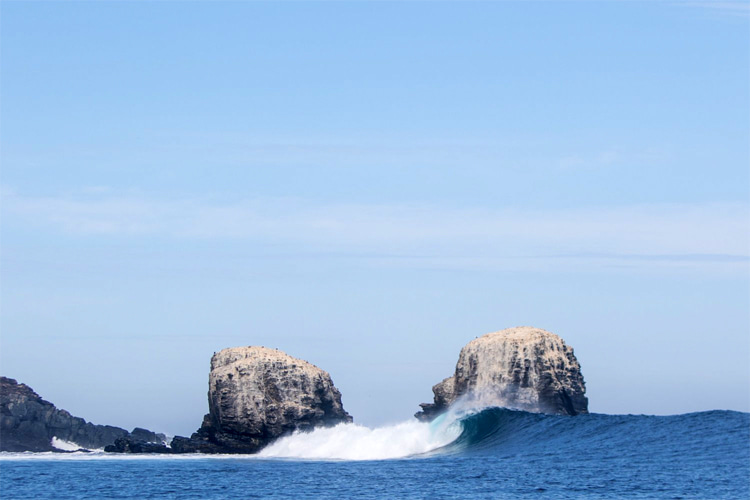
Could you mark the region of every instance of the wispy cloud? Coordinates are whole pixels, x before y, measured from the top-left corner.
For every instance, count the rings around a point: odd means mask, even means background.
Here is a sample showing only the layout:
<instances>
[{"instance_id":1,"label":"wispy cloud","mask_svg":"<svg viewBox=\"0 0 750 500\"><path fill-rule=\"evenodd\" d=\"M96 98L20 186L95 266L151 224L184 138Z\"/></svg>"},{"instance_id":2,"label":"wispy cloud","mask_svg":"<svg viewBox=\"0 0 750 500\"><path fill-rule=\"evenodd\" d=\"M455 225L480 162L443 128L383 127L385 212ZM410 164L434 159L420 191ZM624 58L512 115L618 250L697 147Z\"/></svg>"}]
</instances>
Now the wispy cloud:
<instances>
[{"instance_id":1,"label":"wispy cloud","mask_svg":"<svg viewBox=\"0 0 750 500\"><path fill-rule=\"evenodd\" d=\"M688 6L713 9L736 15L746 16L750 15L750 1L724 1L720 0L714 1L706 0L704 1L693 1L681 2L678 4Z\"/></svg>"},{"instance_id":2,"label":"wispy cloud","mask_svg":"<svg viewBox=\"0 0 750 500\"><path fill-rule=\"evenodd\" d=\"M579 170L590 171L611 169L613 167L636 164L639 165L646 165L669 160L670 155L667 151L650 148L638 150L606 149L594 153L574 154L564 155L557 163L561 170L572 171Z\"/></svg>"},{"instance_id":3,"label":"wispy cloud","mask_svg":"<svg viewBox=\"0 0 750 500\"><path fill-rule=\"evenodd\" d=\"M742 203L663 204L559 210L453 208L424 204L324 204L295 199L242 200L229 203L208 199L157 200L143 197L90 194L60 197L25 196L6 191L3 196L4 226L9 227L28 227L71 235L138 238L164 237L182 240L240 240L309 252L343 253L364 256L378 255L425 259L461 266L472 264L480 266L499 259L584 259L631 264L635 261L666 264L746 263L748 255L748 205Z\"/></svg>"},{"instance_id":4,"label":"wispy cloud","mask_svg":"<svg viewBox=\"0 0 750 500\"><path fill-rule=\"evenodd\" d=\"M559 163L561 168L566 170L575 169L591 169L606 168L622 161L622 155L615 151L604 151L596 155L585 156L583 155L572 155L562 158Z\"/></svg>"}]
</instances>

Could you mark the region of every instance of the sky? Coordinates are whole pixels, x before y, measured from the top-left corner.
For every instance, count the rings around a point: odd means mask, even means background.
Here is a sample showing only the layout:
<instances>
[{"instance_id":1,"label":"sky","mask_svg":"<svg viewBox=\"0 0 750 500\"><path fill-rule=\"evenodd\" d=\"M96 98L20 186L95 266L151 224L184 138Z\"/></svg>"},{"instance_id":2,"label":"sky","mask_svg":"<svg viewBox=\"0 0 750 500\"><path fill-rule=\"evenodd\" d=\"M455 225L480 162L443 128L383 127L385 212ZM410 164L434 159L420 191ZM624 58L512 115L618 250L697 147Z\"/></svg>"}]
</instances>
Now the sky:
<instances>
[{"instance_id":1,"label":"sky","mask_svg":"<svg viewBox=\"0 0 750 500\"><path fill-rule=\"evenodd\" d=\"M406 420L432 397L431 386L452 374L461 347L479 335L526 324L558 333L573 348L582 367L592 412L670 414L717 409L750 410L750 48L750 10L748 2L178 2L1 2L0 17L0 373L27 384L52 403L92 422L185 435L197 429L206 410L209 357L223 348L245 345L276 347L329 371L355 421L372 426Z\"/></svg>"}]
</instances>

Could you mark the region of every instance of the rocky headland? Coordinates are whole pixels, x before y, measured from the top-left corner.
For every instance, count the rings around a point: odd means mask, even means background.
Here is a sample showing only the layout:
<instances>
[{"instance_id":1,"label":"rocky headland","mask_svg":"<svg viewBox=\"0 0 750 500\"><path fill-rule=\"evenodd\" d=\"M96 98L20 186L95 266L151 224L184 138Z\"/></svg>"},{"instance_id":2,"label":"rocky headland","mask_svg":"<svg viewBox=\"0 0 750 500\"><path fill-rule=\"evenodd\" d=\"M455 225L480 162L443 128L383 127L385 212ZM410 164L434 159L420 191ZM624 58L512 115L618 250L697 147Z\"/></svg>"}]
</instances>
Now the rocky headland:
<instances>
[{"instance_id":1,"label":"rocky headland","mask_svg":"<svg viewBox=\"0 0 750 500\"><path fill-rule=\"evenodd\" d=\"M430 420L461 399L471 406L500 406L534 412L570 415L588 413L588 400L585 396L585 386L580 366L572 349L559 336L541 329L530 327L515 327L487 334L470 342L461 350L454 374L433 386L434 402L421 404L422 410L415 415L420 420Z\"/></svg>"},{"instance_id":2,"label":"rocky headland","mask_svg":"<svg viewBox=\"0 0 750 500\"><path fill-rule=\"evenodd\" d=\"M74 451L76 446L83 450L96 449L117 453L254 453L278 437L300 430L352 421L352 417L343 409L340 393L333 383L329 374L316 366L278 350L258 346L229 348L214 354L211 360L208 397L209 412L204 418L201 427L189 438L177 436L167 445L164 436L139 427L130 432L118 427L95 425L56 407L43 399L27 386L5 377L0 378L0 451ZM62 441L65 449L55 447Z\"/></svg>"},{"instance_id":3,"label":"rocky headland","mask_svg":"<svg viewBox=\"0 0 750 500\"><path fill-rule=\"evenodd\" d=\"M127 439L133 442L162 446L166 436L136 427L131 433L122 428L105 425L96 425L86 421L82 418L73 416L69 412L57 408L51 403L43 399L28 386L8 377L0 377L0 451L20 452L71 451L71 444L84 449L101 449L114 444L118 440ZM52 445L60 441L64 442L65 450Z\"/></svg>"},{"instance_id":4,"label":"rocky headland","mask_svg":"<svg viewBox=\"0 0 750 500\"><path fill-rule=\"evenodd\" d=\"M214 453L255 453L267 444L279 437L297 430L309 430L318 426L329 426L344 422L352 422L352 417L344 410L341 400L341 395L327 372L305 361L293 357L279 350L255 346L224 349L212 356L209 378L209 413L205 416L201 428L189 438L176 437L172 440L171 449L177 453L193 452Z\"/></svg>"}]
</instances>

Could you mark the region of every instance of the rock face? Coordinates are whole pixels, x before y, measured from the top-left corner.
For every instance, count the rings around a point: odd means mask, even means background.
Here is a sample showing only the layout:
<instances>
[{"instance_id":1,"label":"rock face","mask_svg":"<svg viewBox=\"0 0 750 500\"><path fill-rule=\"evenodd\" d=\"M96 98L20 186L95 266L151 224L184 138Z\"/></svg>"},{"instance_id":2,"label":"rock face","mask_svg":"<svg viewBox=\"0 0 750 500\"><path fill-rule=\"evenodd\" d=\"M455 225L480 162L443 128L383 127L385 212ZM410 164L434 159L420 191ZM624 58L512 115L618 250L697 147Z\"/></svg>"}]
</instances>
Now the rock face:
<instances>
[{"instance_id":1,"label":"rock face","mask_svg":"<svg viewBox=\"0 0 750 500\"><path fill-rule=\"evenodd\" d=\"M155 453L166 454L173 453L173 450L167 446L167 440L164 434L158 434L143 428L136 427L128 435L116 439L114 443L104 447L104 452L121 453Z\"/></svg>"},{"instance_id":2,"label":"rock face","mask_svg":"<svg viewBox=\"0 0 750 500\"><path fill-rule=\"evenodd\" d=\"M130 432L130 438L139 441L147 443L162 443L166 442L166 436L161 433L157 433L143 428L137 427Z\"/></svg>"},{"instance_id":3,"label":"rock face","mask_svg":"<svg viewBox=\"0 0 750 500\"><path fill-rule=\"evenodd\" d=\"M95 425L72 415L67 411L58 409L51 403L43 399L28 386L6 377L0 377L0 451L20 452L25 451L61 451L50 444L54 438L73 443L84 449L98 449L114 443L117 439L129 437L130 433L124 429L111 426ZM141 438L153 436L157 439L164 437L142 429L135 429Z\"/></svg>"},{"instance_id":4,"label":"rock face","mask_svg":"<svg viewBox=\"0 0 750 500\"><path fill-rule=\"evenodd\" d=\"M422 410L415 415L418 419L429 420L446 410L452 404L461 398L476 406L500 406L534 412L573 415L588 413L588 400L585 396L585 386L580 366L571 348L558 336L547 331L531 327L518 327L487 334L470 342L461 350L454 375L433 386L434 402L421 404Z\"/></svg>"},{"instance_id":5,"label":"rock face","mask_svg":"<svg viewBox=\"0 0 750 500\"><path fill-rule=\"evenodd\" d=\"M123 453L254 453L278 437L291 432L353 421L342 405L340 392L336 389L328 373L307 362L290 356L278 350L261 347L239 347L221 350L212 357L209 379L209 410L200 429L189 438L176 436L169 447L164 444L165 436L137 427L131 433L118 427L94 425L57 408L37 395L31 388L12 379L0 377L0 451L62 451L52 446L52 438L71 442L85 449L104 449L108 452Z\"/></svg>"},{"instance_id":6,"label":"rock face","mask_svg":"<svg viewBox=\"0 0 750 500\"><path fill-rule=\"evenodd\" d=\"M353 421L342 405L340 393L335 387L328 373L307 362L290 356L281 351L262 347L238 347L221 350L212 357L209 379L209 414L205 416L201 428L189 438L176 437L170 446L176 452L233 453L254 453L279 436L298 430L307 430L317 426L326 426Z\"/></svg>"},{"instance_id":7,"label":"rock face","mask_svg":"<svg viewBox=\"0 0 750 500\"><path fill-rule=\"evenodd\" d=\"M173 449L167 446L162 442L148 441L135 437L131 434L130 436L122 437L115 440L114 444L109 445L104 448L104 452L119 453L139 453L162 454L170 454L174 453Z\"/></svg>"}]
</instances>

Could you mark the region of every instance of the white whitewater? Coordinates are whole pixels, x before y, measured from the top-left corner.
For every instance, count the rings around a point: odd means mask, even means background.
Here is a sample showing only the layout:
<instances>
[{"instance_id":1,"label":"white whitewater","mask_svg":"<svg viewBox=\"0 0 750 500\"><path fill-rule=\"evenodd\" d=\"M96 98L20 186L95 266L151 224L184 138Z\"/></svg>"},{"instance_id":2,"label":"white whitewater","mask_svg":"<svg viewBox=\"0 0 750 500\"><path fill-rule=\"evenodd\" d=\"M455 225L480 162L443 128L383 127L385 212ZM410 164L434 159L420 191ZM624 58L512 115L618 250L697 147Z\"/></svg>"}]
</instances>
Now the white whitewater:
<instances>
[{"instance_id":1,"label":"white whitewater","mask_svg":"<svg viewBox=\"0 0 750 500\"><path fill-rule=\"evenodd\" d=\"M99 450L95 450L90 452L71 452L67 453L53 452L0 452L0 462L5 461L93 461L97 460L118 461L151 461L174 460L198 460L221 459L253 459L256 455L214 454L216 455L198 454L199 453L174 455L170 454L141 454L119 453L109 453Z\"/></svg>"},{"instance_id":2,"label":"white whitewater","mask_svg":"<svg viewBox=\"0 0 750 500\"><path fill-rule=\"evenodd\" d=\"M446 414L429 423L413 420L393 425L376 428L371 428L351 423L341 424L328 428L318 428L310 432L298 432L279 439L261 450L257 456L264 457L334 460L376 460L400 458L426 453L451 443L461 434L461 428L456 415Z\"/></svg>"},{"instance_id":3,"label":"white whitewater","mask_svg":"<svg viewBox=\"0 0 750 500\"><path fill-rule=\"evenodd\" d=\"M462 431L461 419L482 410L477 406L476 399L468 400L462 398L453 405L449 411L430 422L421 422L414 419L397 424L373 428L351 423L343 424L328 428L317 428L309 432L297 432L277 440L254 455L218 454L131 454L107 453L102 450L88 452L56 453L52 452L0 452L0 462L6 460L194 460L218 459L249 460L272 458L323 460L383 460L404 458L424 454L450 444L459 437ZM79 447L73 443L57 440L53 443L58 449Z\"/></svg>"},{"instance_id":4,"label":"white whitewater","mask_svg":"<svg viewBox=\"0 0 750 500\"><path fill-rule=\"evenodd\" d=\"M251 460L267 458L281 458L323 460L378 460L402 458L422 454L449 444L461 434L460 412L449 412L428 423L412 420L393 425L373 428L355 424L342 424L328 428L318 428L310 432L298 432L279 439L254 455L156 454L132 454L106 453L102 451L62 453L48 452L39 453L29 452L16 453L0 452L0 462L7 460L179 460L199 460L214 459ZM54 444L57 448L78 449L78 445L57 440Z\"/></svg>"},{"instance_id":5,"label":"white whitewater","mask_svg":"<svg viewBox=\"0 0 750 500\"><path fill-rule=\"evenodd\" d=\"M51 446L59 450L66 451L75 451L83 448L83 447L73 442L63 440L56 437L51 438Z\"/></svg>"}]
</instances>

